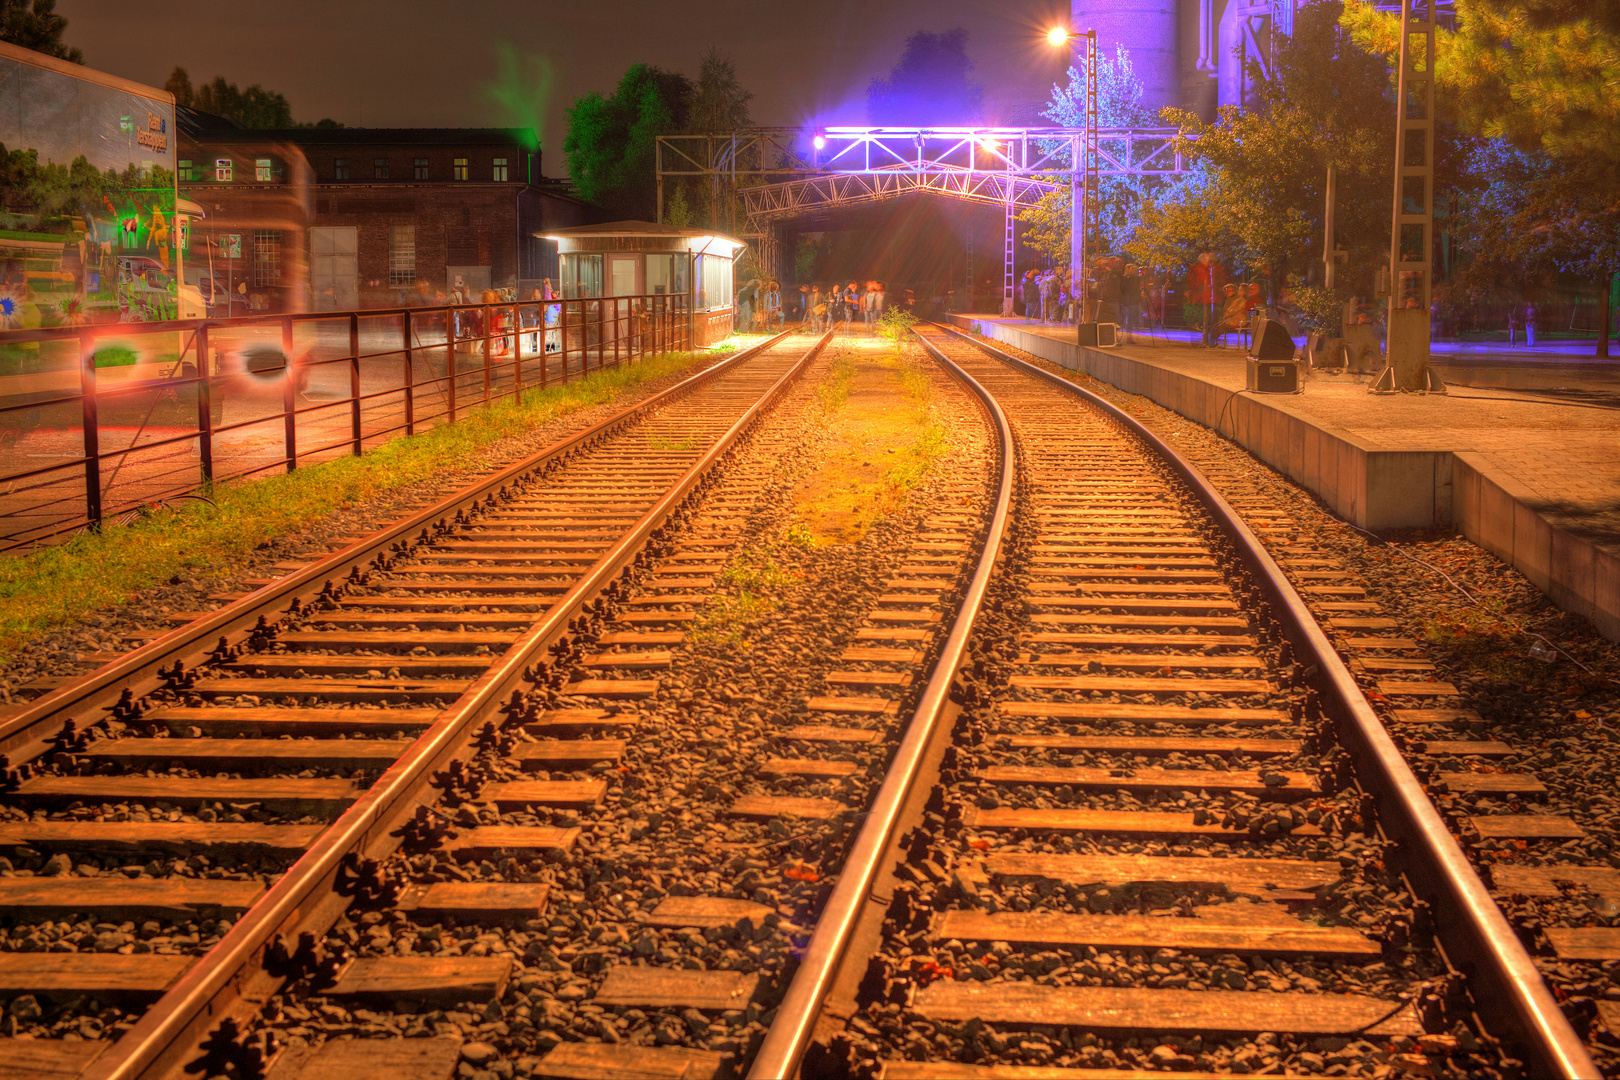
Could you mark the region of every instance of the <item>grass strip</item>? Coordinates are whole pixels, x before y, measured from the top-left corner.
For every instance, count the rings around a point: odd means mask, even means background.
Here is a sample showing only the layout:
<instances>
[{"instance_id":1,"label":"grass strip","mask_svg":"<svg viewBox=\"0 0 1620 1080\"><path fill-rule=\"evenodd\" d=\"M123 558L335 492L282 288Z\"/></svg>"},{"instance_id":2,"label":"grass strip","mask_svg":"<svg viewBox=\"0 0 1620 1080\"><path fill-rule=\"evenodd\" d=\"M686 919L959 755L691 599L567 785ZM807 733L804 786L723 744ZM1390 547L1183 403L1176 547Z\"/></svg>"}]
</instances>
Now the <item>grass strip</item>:
<instances>
[{"instance_id":1,"label":"grass strip","mask_svg":"<svg viewBox=\"0 0 1620 1080\"><path fill-rule=\"evenodd\" d=\"M361 501L466 465L472 453L502 439L525 434L551 421L584 408L609 403L636 386L717 360L720 349L701 353L673 353L591 373L575 381L526 392L521 406L508 398L414 437L395 439L360 455L302 467L291 473L216 487L203 492L214 502L191 501L146 515L129 525L92 533L12 559L0 559L0 663L33 637L135 599L133 594L195 567L219 565Z\"/></svg>"}]
</instances>

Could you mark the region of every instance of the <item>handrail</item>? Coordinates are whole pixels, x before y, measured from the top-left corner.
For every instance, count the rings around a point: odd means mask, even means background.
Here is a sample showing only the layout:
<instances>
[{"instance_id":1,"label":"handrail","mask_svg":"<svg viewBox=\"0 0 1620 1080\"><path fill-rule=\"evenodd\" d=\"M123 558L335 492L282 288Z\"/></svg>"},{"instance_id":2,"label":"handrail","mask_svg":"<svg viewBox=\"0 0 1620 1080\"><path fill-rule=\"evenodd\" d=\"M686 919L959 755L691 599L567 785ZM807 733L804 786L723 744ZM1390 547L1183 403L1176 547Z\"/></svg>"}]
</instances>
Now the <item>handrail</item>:
<instances>
[{"instance_id":1,"label":"handrail","mask_svg":"<svg viewBox=\"0 0 1620 1080\"><path fill-rule=\"evenodd\" d=\"M334 922L344 906L330 891L345 857L354 852L380 853L389 846L392 830L415 803L414 798L437 769L466 745L474 725L490 717L525 678L524 671L545 655L546 648L562 636L583 607L607 588L630 564L656 529L682 504L719 460L777 399L831 338L825 334L732 425L597 562L438 718L359 800L350 806L208 953L183 976L85 1075L100 1080L125 1080L173 1073L206 1031L217 1025L243 999L248 973L276 933L314 921Z\"/></svg>"},{"instance_id":2,"label":"handrail","mask_svg":"<svg viewBox=\"0 0 1620 1080\"><path fill-rule=\"evenodd\" d=\"M115 705L124 687L134 688L137 698L160 685L159 669L180 661L193 664L220 637L250 631L265 608L303 600L319 592L325 581L342 579L350 570L386 552L401 536L407 540L423 529L552 460L721 375L783 340L785 332L743 351L636 404L626 407L588 429L565 438L467 487L404 520L388 526L207 615L168 632L119 658L35 699L24 711L0 721L0 752L9 755L13 766L40 754L54 733L43 729L63 715L75 716L86 726Z\"/></svg>"},{"instance_id":3,"label":"handrail","mask_svg":"<svg viewBox=\"0 0 1620 1080\"><path fill-rule=\"evenodd\" d=\"M1402 845L1404 860L1420 878L1413 884L1437 898L1436 932L1452 965L1469 975L1477 1010L1486 1018L1511 1030L1520 1044L1517 1055L1528 1059L1531 1075L1579 1080L1600 1075L1584 1044L1569 1023L1523 945L1465 855L1324 631L1262 542L1200 470L1128 413L1076 384L948 326L933 324L1001 361L1086 400L1146 442L1182 479L1226 531L1238 540L1238 550L1271 602L1286 613L1285 629L1291 630L1296 654L1319 669L1317 680L1327 712L1337 711L1339 733L1355 764L1357 777L1378 793L1379 819Z\"/></svg>"},{"instance_id":4,"label":"handrail","mask_svg":"<svg viewBox=\"0 0 1620 1080\"><path fill-rule=\"evenodd\" d=\"M852 845L798 967L750 1069L749 1080L784 1080L794 1074L813 1036L821 1004L837 974L885 852L899 824L900 817L948 703L949 690L964 657L974 623L988 587L1009 517L1016 455L1010 426L995 399L964 371L936 352L935 356L950 373L979 397L995 426L1001 465L996 502L975 571L961 602L956 619L860 831Z\"/></svg>"}]
</instances>

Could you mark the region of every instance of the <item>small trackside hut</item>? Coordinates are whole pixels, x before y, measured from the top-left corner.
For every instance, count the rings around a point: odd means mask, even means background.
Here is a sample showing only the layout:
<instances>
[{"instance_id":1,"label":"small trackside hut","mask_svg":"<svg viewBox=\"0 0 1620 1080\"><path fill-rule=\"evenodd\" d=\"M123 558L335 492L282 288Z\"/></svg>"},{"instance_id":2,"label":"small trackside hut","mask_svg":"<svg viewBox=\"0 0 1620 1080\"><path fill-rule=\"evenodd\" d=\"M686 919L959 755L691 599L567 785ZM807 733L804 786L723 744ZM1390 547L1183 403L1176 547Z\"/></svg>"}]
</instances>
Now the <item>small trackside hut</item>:
<instances>
[{"instance_id":1,"label":"small trackside hut","mask_svg":"<svg viewBox=\"0 0 1620 1080\"><path fill-rule=\"evenodd\" d=\"M546 231L538 236L557 243L560 263L560 296L565 299L668 296L670 305L689 319L693 344L699 347L711 346L731 335L733 322L734 264L746 244L708 230L634 221L621 221Z\"/></svg>"}]
</instances>

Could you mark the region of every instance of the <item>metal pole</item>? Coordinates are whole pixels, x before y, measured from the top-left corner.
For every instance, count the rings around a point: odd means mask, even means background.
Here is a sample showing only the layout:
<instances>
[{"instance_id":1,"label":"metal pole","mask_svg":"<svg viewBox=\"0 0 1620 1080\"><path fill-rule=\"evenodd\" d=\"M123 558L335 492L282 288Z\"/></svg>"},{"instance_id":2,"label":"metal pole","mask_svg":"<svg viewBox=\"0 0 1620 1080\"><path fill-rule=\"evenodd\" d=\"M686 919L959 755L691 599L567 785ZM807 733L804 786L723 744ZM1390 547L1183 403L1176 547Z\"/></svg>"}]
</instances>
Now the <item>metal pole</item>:
<instances>
[{"instance_id":1,"label":"metal pole","mask_svg":"<svg viewBox=\"0 0 1620 1080\"><path fill-rule=\"evenodd\" d=\"M99 529L102 519L100 470L99 433L97 413L96 380L93 338L87 343L85 335L78 339L81 383L81 416L83 428L84 475L86 506L86 518L93 528Z\"/></svg>"},{"instance_id":2,"label":"metal pole","mask_svg":"<svg viewBox=\"0 0 1620 1080\"><path fill-rule=\"evenodd\" d=\"M1331 290L1335 287L1336 267L1335 252L1336 176L1336 168L1330 164L1327 169L1324 222L1324 288Z\"/></svg>"},{"instance_id":3,"label":"metal pole","mask_svg":"<svg viewBox=\"0 0 1620 1080\"><path fill-rule=\"evenodd\" d=\"M452 423L456 418L456 347L458 311L451 310L446 312L447 360L446 368L447 402L447 418Z\"/></svg>"},{"instance_id":4,"label":"metal pole","mask_svg":"<svg viewBox=\"0 0 1620 1080\"><path fill-rule=\"evenodd\" d=\"M1407 391L1444 392L1444 385L1430 366L1430 312L1432 295L1433 192L1434 180L1434 87L1436 24L1435 0L1401 0L1394 185L1387 320L1388 328L1385 366L1369 390L1376 393ZM1415 306L1407 307L1402 277L1416 276ZM1417 247L1409 259L1402 248ZM1408 147L1413 135L1419 135L1418 145ZM1421 64L1416 51L1414 44L1421 46ZM1407 202L1420 204L1408 212ZM1421 19L1414 19L1414 11L1421 12ZM1414 243L1405 244L1407 233Z\"/></svg>"},{"instance_id":5,"label":"metal pole","mask_svg":"<svg viewBox=\"0 0 1620 1080\"><path fill-rule=\"evenodd\" d=\"M198 327L195 340L198 352L198 378L197 389L199 453L202 480L204 484L211 484L213 479L211 395L211 374L209 367L208 327L205 323Z\"/></svg>"},{"instance_id":6,"label":"metal pole","mask_svg":"<svg viewBox=\"0 0 1620 1080\"><path fill-rule=\"evenodd\" d=\"M1081 249L1083 274L1086 260L1094 254L1094 247L1100 247L1100 238L1094 246L1092 233L1097 229L1100 212L1098 181L1099 156L1097 143L1099 94L1096 31L1088 30L1085 35L1085 61L1086 107L1085 119L1083 240ZM1082 301L1082 321L1095 321L1096 311L1087 312L1090 302L1088 297Z\"/></svg>"},{"instance_id":7,"label":"metal pole","mask_svg":"<svg viewBox=\"0 0 1620 1080\"><path fill-rule=\"evenodd\" d=\"M568 374L569 322L568 315L569 306L567 299L559 300L559 327L560 353L563 381L567 382Z\"/></svg>"},{"instance_id":8,"label":"metal pole","mask_svg":"<svg viewBox=\"0 0 1620 1080\"><path fill-rule=\"evenodd\" d=\"M514 402L521 405L522 389L522 342L520 308L518 304L514 304L507 310L512 332L511 343L514 372Z\"/></svg>"},{"instance_id":9,"label":"metal pole","mask_svg":"<svg viewBox=\"0 0 1620 1080\"><path fill-rule=\"evenodd\" d=\"M483 330L483 399L486 406L490 400L492 387L492 334L495 309L487 304L481 305L481 318Z\"/></svg>"},{"instance_id":10,"label":"metal pole","mask_svg":"<svg viewBox=\"0 0 1620 1080\"><path fill-rule=\"evenodd\" d=\"M297 383L293 355L293 322L289 316L282 319L282 345L285 364L283 383L285 466L287 471L291 473L297 466L296 407Z\"/></svg>"},{"instance_id":11,"label":"metal pole","mask_svg":"<svg viewBox=\"0 0 1620 1080\"><path fill-rule=\"evenodd\" d=\"M407 310L403 320L403 385L405 430L407 435L414 435L414 377L412 343L413 313Z\"/></svg>"},{"instance_id":12,"label":"metal pole","mask_svg":"<svg viewBox=\"0 0 1620 1080\"><path fill-rule=\"evenodd\" d=\"M662 159L663 137L659 136L655 140L656 209L655 222L660 225L664 223L664 171L662 167Z\"/></svg>"},{"instance_id":13,"label":"metal pole","mask_svg":"<svg viewBox=\"0 0 1620 1080\"><path fill-rule=\"evenodd\" d=\"M360 373L358 315L352 311L349 316L351 415L351 430L353 455L358 456L362 454L361 382Z\"/></svg>"}]
</instances>

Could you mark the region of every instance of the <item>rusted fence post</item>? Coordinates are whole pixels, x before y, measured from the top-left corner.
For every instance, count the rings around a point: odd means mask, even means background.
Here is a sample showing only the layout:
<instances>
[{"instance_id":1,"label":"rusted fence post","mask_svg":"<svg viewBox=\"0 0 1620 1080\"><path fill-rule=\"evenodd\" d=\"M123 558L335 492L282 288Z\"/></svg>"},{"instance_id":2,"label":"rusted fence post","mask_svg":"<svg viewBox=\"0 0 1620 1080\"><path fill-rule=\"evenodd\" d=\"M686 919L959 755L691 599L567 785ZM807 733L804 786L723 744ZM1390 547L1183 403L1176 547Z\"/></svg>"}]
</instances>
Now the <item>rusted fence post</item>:
<instances>
[{"instance_id":1,"label":"rusted fence post","mask_svg":"<svg viewBox=\"0 0 1620 1080\"><path fill-rule=\"evenodd\" d=\"M493 355L492 346L492 336L495 308L484 303L479 311L483 330L483 403L487 406L491 400Z\"/></svg>"},{"instance_id":2,"label":"rusted fence post","mask_svg":"<svg viewBox=\"0 0 1620 1080\"><path fill-rule=\"evenodd\" d=\"M358 316L356 312L349 312L349 321L351 420L352 451L355 456L361 456L363 439L362 426L360 358Z\"/></svg>"},{"instance_id":3,"label":"rusted fence post","mask_svg":"<svg viewBox=\"0 0 1620 1080\"><path fill-rule=\"evenodd\" d=\"M284 362L284 386L283 391L285 451L285 469L290 472L296 469L297 461L296 413L297 381L293 352L293 320L289 317L282 319L282 343Z\"/></svg>"},{"instance_id":4,"label":"rusted fence post","mask_svg":"<svg viewBox=\"0 0 1620 1080\"><path fill-rule=\"evenodd\" d=\"M514 386L513 395L515 404L521 405L522 391L522 330L520 305L514 303L508 310L508 316L511 332L511 350L514 372Z\"/></svg>"},{"instance_id":5,"label":"rusted fence post","mask_svg":"<svg viewBox=\"0 0 1620 1080\"><path fill-rule=\"evenodd\" d=\"M412 343L413 313L407 310L402 321L403 329L403 395L405 431L407 435L414 435L414 380Z\"/></svg>"},{"instance_id":6,"label":"rusted fence post","mask_svg":"<svg viewBox=\"0 0 1620 1080\"><path fill-rule=\"evenodd\" d=\"M85 476L86 518L93 528L99 529L102 519L99 438L97 411L94 338L82 335L78 338L81 382L81 406Z\"/></svg>"},{"instance_id":7,"label":"rusted fence post","mask_svg":"<svg viewBox=\"0 0 1620 1080\"><path fill-rule=\"evenodd\" d=\"M196 331L195 339L198 356L197 410L200 468L203 484L212 484L214 477L213 464L211 398L211 384L212 374L210 368L208 327L203 323Z\"/></svg>"},{"instance_id":8,"label":"rusted fence post","mask_svg":"<svg viewBox=\"0 0 1620 1080\"><path fill-rule=\"evenodd\" d=\"M453 423L456 418L456 350L459 312L447 308L446 315L447 358L446 371L447 393L446 391L448 421Z\"/></svg>"}]
</instances>

